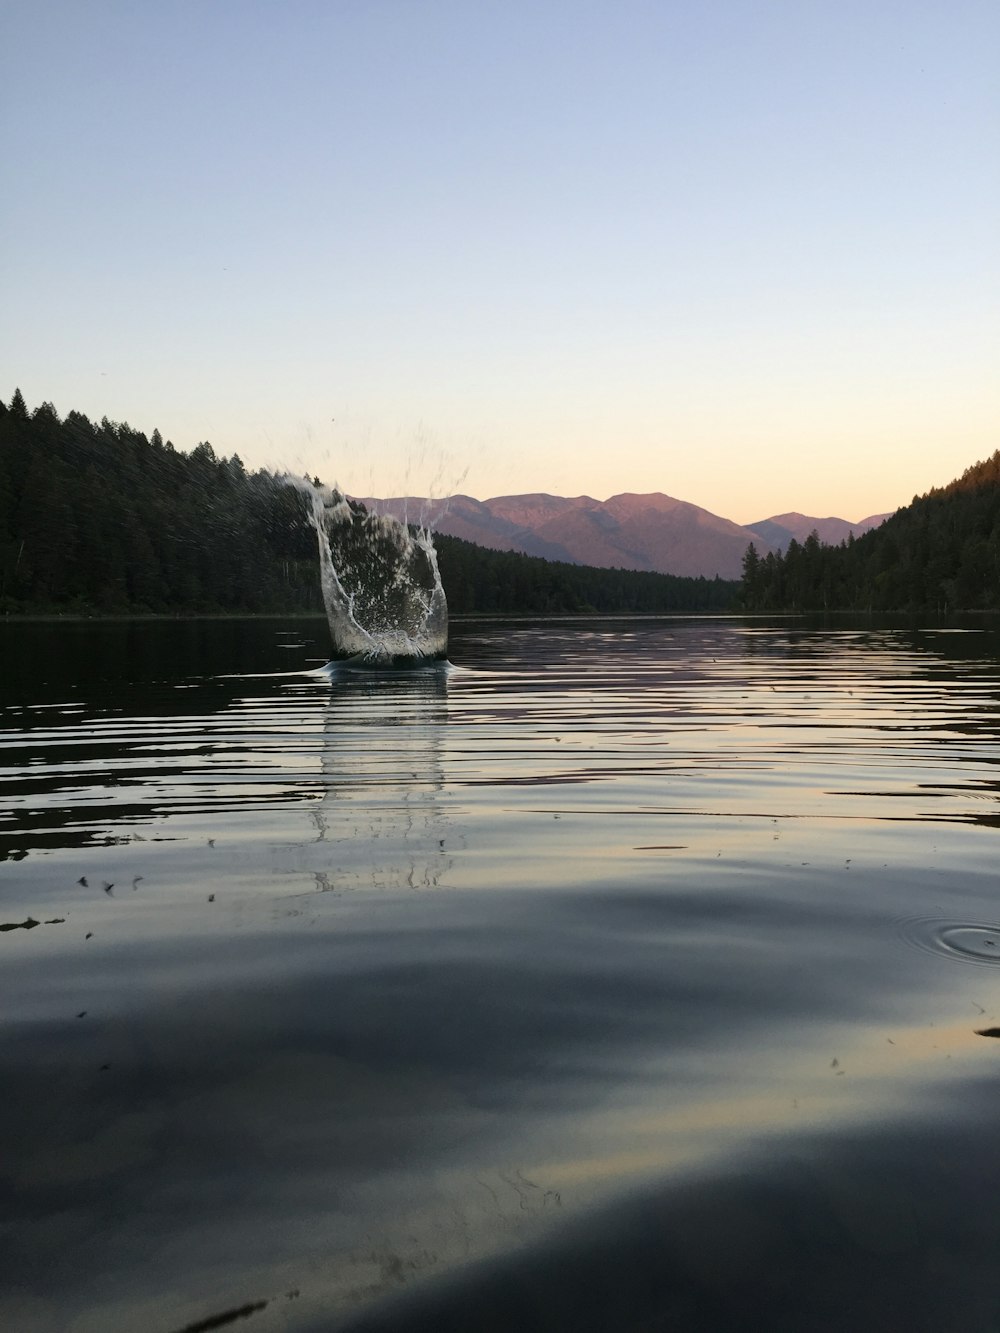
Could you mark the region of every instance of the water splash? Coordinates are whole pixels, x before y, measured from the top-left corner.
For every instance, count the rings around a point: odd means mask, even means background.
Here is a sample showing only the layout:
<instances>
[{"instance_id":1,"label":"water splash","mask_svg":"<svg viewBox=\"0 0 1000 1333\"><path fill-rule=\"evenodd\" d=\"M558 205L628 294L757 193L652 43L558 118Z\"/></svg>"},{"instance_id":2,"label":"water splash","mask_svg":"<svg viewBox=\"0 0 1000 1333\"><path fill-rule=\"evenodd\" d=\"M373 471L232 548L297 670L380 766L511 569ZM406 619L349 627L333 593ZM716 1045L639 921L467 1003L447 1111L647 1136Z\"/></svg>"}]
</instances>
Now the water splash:
<instances>
[{"instance_id":1,"label":"water splash","mask_svg":"<svg viewBox=\"0 0 1000 1333\"><path fill-rule=\"evenodd\" d=\"M286 479L309 498L308 515L317 535L323 595L334 646L340 657L359 658L372 665L406 665L446 656L448 628L447 604L430 529L423 525L413 528L388 515L377 514L347 500L340 492L291 477Z\"/></svg>"}]
</instances>

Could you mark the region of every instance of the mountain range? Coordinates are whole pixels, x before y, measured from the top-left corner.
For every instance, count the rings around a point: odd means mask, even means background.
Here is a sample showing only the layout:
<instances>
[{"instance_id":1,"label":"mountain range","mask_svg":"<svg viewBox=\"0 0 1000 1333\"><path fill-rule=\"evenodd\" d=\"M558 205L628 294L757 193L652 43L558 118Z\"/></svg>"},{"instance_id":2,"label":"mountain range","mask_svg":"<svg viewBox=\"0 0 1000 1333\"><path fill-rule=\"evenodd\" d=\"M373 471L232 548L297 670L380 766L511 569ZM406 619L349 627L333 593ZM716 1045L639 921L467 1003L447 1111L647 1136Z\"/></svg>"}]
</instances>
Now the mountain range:
<instances>
[{"instance_id":1,"label":"mountain range","mask_svg":"<svg viewBox=\"0 0 1000 1333\"><path fill-rule=\"evenodd\" d=\"M760 554L785 551L793 538L802 543L814 529L824 543L837 544L853 532L856 537L881 523L888 515L875 515L855 523L836 517L818 518L791 512L742 526L695 505L660 493L642 494L622 493L602 502L585 495L571 498L538 493L496 497L482 501L458 494L445 501L433 501L417 497L361 498L371 508L489 548L514 551L572 563L692 576L740 578L745 550L752 541Z\"/></svg>"}]
</instances>

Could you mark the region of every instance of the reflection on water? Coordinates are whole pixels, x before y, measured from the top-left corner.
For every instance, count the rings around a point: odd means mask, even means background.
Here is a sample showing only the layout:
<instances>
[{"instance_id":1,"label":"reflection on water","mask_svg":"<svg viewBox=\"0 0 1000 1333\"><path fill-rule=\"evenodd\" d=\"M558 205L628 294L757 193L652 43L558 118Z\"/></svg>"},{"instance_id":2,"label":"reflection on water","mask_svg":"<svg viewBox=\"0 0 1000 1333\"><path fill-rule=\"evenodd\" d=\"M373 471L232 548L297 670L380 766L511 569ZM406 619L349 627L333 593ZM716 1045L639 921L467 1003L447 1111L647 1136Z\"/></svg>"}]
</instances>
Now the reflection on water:
<instances>
[{"instance_id":1,"label":"reflection on water","mask_svg":"<svg viewBox=\"0 0 1000 1333\"><path fill-rule=\"evenodd\" d=\"M22 1330L180 1329L229 1312L252 1328L995 1328L1000 1306L993 1295L996 1043L981 1038L1000 1022L997 743L1000 679L995 635L750 621L597 621L541 624L472 622L453 631L451 672L317 674L322 625L241 624L0 627L5 666L0 819L0 932L6 1268L0 1284L0 1324Z\"/></svg>"},{"instance_id":2,"label":"reflection on water","mask_svg":"<svg viewBox=\"0 0 1000 1333\"><path fill-rule=\"evenodd\" d=\"M917 946L958 961L996 966L1000 963L1000 929L995 925L956 922L931 918L918 918L904 922L903 937Z\"/></svg>"},{"instance_id":3,"label":"reflection on water","mask_svg":"<svg viewBox=\"0 0 1000 1333\"><path fill-rule=\"evenodd\" d=\"M443 671L431 670L409 674L399 680L372 673L344 671L331 675L331 696L322 716L323 744L320 753L321 797L310 805L309 818L316 830L315 842L296 842L289 850L296 875L308 868L318 891L340 893L361 889L396 890L437 888L452 865L453 836L440 801L445 779L441 759L443 730L447 722L447 677ZM386 713L386 701L392 697L392 712Z\"/></svg>"}]
</instances>

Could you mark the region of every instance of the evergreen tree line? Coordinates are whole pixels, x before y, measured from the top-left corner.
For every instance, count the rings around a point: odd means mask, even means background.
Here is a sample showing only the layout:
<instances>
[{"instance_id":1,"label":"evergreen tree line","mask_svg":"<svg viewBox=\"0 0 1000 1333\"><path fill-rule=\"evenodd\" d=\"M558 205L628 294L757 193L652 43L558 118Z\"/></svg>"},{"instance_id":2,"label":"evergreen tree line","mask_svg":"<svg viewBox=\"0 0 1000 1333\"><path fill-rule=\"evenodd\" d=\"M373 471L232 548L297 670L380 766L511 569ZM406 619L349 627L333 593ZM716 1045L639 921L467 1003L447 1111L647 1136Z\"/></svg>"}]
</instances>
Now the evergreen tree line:
<instances>
[{"instance_id":1,"label":"evergreen tree line","mask_svg":"<svg viewBox=\"0 0 1000 1333\"><path fill-rule=\"evenodd\" d=\"M49 402L29 412L18 390L8 406L0 400L0 611L6 613L153 614L323 612L316 544L303 495L265 470L249 473L237 455L220 459L207 441L185 454L154 430L150 437L126 424L103 419L96 424L74 410L62 420ZM439 566L452 612L557 613L587 612L716 612L730 609L737 599L738 583L578 566L485 549L454 538L438 536Z\"/></svg>"},{"instance_id":2,"label":"evergreen tree line","mask_svg":"<svg viewBox=\"0 0 1000 1333\"><path fill-rule=\"evenodd\" d=\"M770 553L762 558L751 543L744 558L742 604L749 611L813 611L826 610L932 612L1000 610L1000 449L988 459L967 469L959 479L916 498L874 530L835 546L822 545L815 531L801 544L793 540L784 555Z\"/></svg>"},{"instance_id":3,"label":"evergreen tree line","mask_svg":"<svg viewBox=\"0 0 1000 1333\"><path fill-rule=\"evenodd\" d=\"M302 611L320 607L314 536L304 527L302 496L264 472L249 474L238 457L219 459L207 441L185 455L154 431L151 438L127 425L103 419L98 425L75 411L62 420L47 402L29 414L18 391L0 415L0 608L7 612L150 613Z\"/></svg>"},{"instance_id":4,"label":"evergreen tree line","mask_svg":"<svg viewBox=\"0 0 1000 1333\"><path fill-rule=\"evenodd\" d=\"M674 576L660 573L585 566L552 561L515 552L491 550L452 536L437 534L434 539L442 579L451 612L559 614L600 612L612 614L695 613L725 613L737 606L738 581Z\"/></svg>"}]
</instances>

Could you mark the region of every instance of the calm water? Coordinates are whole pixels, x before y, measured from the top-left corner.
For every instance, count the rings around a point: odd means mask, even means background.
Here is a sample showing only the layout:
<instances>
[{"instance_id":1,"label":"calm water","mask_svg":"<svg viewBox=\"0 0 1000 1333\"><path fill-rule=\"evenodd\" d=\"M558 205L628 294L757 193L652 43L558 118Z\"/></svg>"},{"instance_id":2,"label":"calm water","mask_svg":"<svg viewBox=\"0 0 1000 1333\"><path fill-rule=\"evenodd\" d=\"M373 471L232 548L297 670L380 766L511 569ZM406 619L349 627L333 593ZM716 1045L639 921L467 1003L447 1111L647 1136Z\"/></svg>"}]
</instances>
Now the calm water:
<instances>
[{"instance_id":1,"label":"calm water","mask_svg":"<svg viewBox=\"0 0 1000 1333\"><path fill-rule=\"evenodd\" d=\"M598 621L536 625L475 621L453 628L450 673L316 676L329 642L320 620L0 626L3 803L0 818L0 1133L3 1187L0 1328L159 1333L222 1326L267 1330L1000 1329L1000 1041L979 1034L1000 1027L1000 651L996 633L836 629L722 620Z\"/></svg>"}]
</instances>

